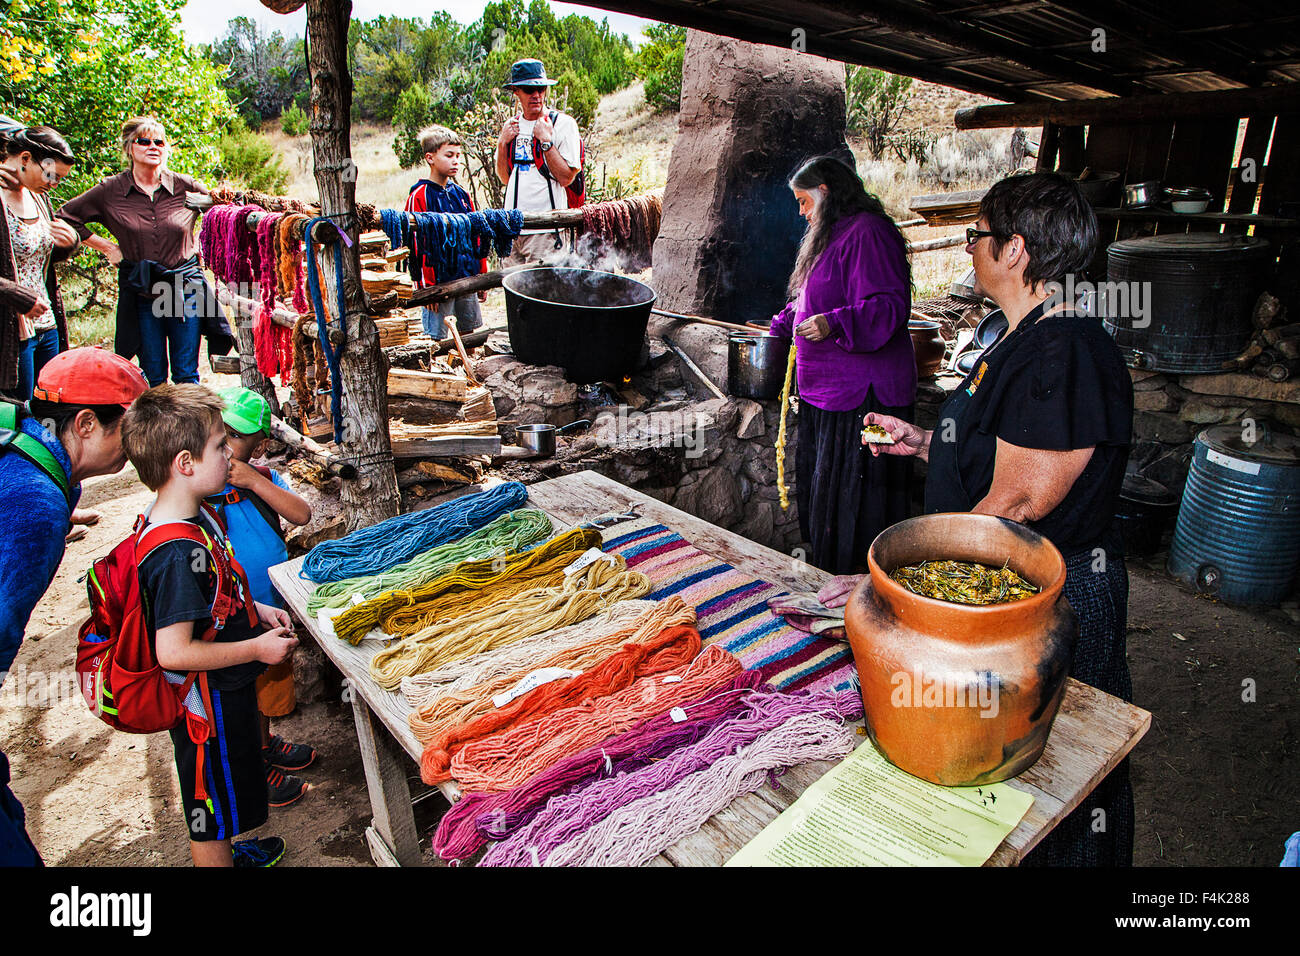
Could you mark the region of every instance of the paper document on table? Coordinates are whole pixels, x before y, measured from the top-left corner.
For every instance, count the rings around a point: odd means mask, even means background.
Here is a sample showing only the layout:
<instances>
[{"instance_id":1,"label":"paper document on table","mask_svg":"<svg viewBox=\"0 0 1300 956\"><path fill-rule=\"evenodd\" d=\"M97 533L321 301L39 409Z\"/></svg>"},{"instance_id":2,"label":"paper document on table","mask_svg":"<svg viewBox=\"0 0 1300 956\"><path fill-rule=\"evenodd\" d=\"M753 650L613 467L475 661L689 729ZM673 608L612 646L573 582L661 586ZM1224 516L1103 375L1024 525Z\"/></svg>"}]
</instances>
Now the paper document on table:
<instances>
[{"instance_id":1,"label":"paper document on table","mask_svg":"<svg viewBox=\"0 0 1300 956\"><path fill-rule=\"evenodd\" d=\"M925 782L894 767L867 741L820 779L728 862L727 866L982 866L1005 837L1017 826L1033 802L1032 796L1002 783L979 787L949 788Z\"/></svg>"}]
</instances>

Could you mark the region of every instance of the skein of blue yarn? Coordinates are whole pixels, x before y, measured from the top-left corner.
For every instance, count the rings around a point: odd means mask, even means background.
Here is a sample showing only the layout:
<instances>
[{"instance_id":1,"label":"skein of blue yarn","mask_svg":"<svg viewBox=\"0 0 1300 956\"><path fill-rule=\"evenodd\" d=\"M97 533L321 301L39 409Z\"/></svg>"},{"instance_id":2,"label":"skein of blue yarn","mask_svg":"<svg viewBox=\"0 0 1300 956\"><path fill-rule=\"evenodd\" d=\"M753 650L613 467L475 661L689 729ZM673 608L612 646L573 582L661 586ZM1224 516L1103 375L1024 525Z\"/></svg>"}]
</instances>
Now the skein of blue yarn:
<instances>
[{"instance_id":1,"label":"skein of blue yarn","mask_svg":"<svg viewBox=\"0 0 1300 956\"><path fill-rule=\"evenodd\" d=\"M501 514L522 507L527 498L527 489L520 482L508 482L478 493L463 496L429 509L398 515L370 527L357 530L340 539L320 543L307 554L299 576L318 583L332 582L355 576L380 573L434 547L459 538L486 525Z\"/></svg>"}]
</instances>

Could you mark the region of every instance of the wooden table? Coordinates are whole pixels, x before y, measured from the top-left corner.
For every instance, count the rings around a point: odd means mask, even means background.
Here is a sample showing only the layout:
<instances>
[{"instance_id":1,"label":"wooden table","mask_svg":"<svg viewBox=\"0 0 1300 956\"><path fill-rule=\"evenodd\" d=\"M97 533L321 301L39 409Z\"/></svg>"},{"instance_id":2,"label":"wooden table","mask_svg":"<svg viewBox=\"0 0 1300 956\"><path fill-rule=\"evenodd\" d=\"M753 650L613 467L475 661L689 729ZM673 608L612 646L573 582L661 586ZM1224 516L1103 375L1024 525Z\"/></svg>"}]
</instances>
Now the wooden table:
<instances>
[{"instance_id":1,"label":"wooden table","mask_svg":"<svg viewBox=\"0 0 1300 956\"><path fill-rule=\"evenodd\" d=\"M301 558L271 568L270 577L288 605L347 679L374 818L365 835L375 861L381 865L414 865L422 862L407 781L412 759L418 764L423 749L407 724L408 705L400 693L382 690L371 680L368 667L375 645L353 647L330 633L305 611L311 588L298 576ZM1008 784L1032 795L1035 801L1023 820L996 850L987 865L1015 865L1127 755L1149 727L1151 714L1071 678L1042 759ZM671 528L700 549L758 578L795 590L817 590L830 576L811 566L711 524L591 471L529 485L529 505L548 512L561 530L606 512L624 512L634 504L642 515ZM740 797L696 832L661 853L650 865L722 865L834 764L815 761L792 768L780 778L780 790L766 788ZM442 786L451 800L459 797L454 785ZM620 534L616 524L607 536Z\"/></svg>"}]
</instances>

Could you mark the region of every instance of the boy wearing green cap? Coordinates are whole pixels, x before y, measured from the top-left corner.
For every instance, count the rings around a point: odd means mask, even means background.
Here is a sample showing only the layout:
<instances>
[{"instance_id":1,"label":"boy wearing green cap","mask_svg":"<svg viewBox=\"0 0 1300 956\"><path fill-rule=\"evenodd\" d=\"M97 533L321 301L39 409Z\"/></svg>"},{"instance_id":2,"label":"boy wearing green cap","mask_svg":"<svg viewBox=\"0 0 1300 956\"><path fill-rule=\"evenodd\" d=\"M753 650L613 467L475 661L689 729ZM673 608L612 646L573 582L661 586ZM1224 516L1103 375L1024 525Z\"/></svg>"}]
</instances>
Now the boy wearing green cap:
<instances>
[{"instance_id":1,"label":"boy wearing green cap","mask_svg":"<svg viewBox=\"0 0 1300 956\"><path fill-rule=\"evenodd\" d=\"M280 522L282 518L294 525L304 525L313 517L310 505L290 488L284 476L272 469L250 465L249 460L258 455L271 431L271 408L262 396L247 388L235 387L219 393L225 404L223 416L232 453L227 484L222 494L208 499L225 520L228 536L246 572L256 601L282 608L281 598L269 581L268 569L288 559ZM270 733L270 718L287 716L295 706L292 657L267 669L256 681L269 805L283 808L299 799L309 787L302 779L285 772L303 769L314 761L317 753L308 745L289 743Z\"/></svg>"}]
</instances>

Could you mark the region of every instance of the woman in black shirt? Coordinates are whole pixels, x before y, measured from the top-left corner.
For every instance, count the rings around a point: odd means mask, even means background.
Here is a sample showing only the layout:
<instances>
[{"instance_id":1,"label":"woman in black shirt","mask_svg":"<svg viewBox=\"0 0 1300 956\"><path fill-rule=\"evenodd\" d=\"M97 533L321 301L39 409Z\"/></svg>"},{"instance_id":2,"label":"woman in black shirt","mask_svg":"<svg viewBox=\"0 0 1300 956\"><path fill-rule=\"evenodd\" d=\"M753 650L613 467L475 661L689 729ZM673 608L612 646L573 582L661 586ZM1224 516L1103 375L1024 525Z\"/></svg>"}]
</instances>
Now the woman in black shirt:
<instances>
[{"instance_id":1,"label":"woman in black shirt","mask_svg":"<svg viewBox=\"0 0 1300 956\"><path fill-rule=\"evenodd\" d=\"M976 227L967 234L978 286L1004 310L1009 329L990 347L941 409L935 432L881 414L868 414L863 423L882 425L897 443L871 446L872 454L913 455L928 461L925 502L926 513L964 511L1002 516L1025 523L1055 543L1067 561L1065 592L1081 623L1070 676L1129 701L1133 690L1126 660L1127 573L1112 523L1131 440L1132 382L1116 346L1097 318L1075 313L1062 294L1064 278L1089 264L1097 238L1096 216L1072 180L1051 172L1005 178L986 193ZM1024 861L1028 864L1131 865L1133 808L1126 760ZM850 579L838 579L821 593L824 601L843 603Z\"/></svg>"}]
</instances>

